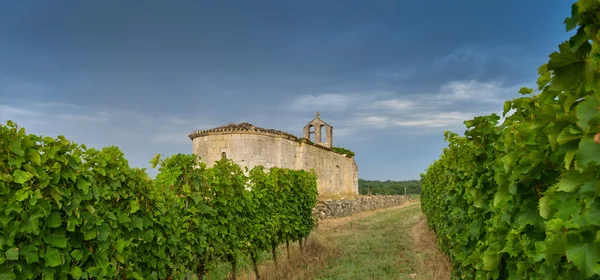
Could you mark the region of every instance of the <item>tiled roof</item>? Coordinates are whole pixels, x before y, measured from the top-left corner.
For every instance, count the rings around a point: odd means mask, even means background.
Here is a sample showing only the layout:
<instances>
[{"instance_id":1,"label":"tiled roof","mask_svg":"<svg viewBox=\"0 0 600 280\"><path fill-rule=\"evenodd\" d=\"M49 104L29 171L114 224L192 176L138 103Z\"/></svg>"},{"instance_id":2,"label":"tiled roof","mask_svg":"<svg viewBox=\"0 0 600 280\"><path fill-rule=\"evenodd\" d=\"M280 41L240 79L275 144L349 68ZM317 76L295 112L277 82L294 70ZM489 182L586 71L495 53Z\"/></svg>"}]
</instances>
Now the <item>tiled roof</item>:
<instances>
[{"instance_id":1,"label":"tiled roof","mask_svg":"<svg viewBox=\"0 0 600 280\"><path fill-rule=\"evenodd\" d=\"M233 133L237 131L254 131L266 133L270 134L286 136L294 139L298 139L297 137L291 134L281 131L273 129L268 129L257 127L249 123L243 123L237 124L229 123L229 124L218 127L205 130L200 130L192 132L189 136L190 139L195 139L193 138L205 136L213 132L229 132Z\"/></svg>"}]
</instances>

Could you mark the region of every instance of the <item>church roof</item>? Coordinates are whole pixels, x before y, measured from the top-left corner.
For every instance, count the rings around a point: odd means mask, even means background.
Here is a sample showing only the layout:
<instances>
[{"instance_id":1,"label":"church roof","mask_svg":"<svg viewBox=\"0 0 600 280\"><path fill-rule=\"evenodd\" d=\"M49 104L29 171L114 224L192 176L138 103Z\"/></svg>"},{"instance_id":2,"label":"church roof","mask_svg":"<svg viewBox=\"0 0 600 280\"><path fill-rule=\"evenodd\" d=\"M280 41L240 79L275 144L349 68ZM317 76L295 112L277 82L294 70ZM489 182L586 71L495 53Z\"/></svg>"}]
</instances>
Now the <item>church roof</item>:
<instances>
[{"instance_id":1,"label":"church roof","mask_svg":"<svg viewBox=\"0 0 600 280\"><path fill-rule=\"evenodd\" d=\"M332 126L327 123L320 118L320 112L317 111L316 113L316 117L313 119L307 124L304 126L306 127L312 124L313 122L318 121L327 126L332 127Z\"/></svg>"},{"instance_id":2,"label":"church roof","mask_svg":"<svg viewBox=\"0 0 600 280\"><path fill-rule=\"evenodd\" d=\"M192 132L189 136L190 139L207 135L212 132L227 132L234 133L238 131L254 131L272 134L286 136L292 138L297 139L297 137L291 134L279 130L271 129L267 129L255 126L249 123L243 123L238 124L230 123L225 125L213 128L204 130L200 130Z\"/></svg>"}]
</instances>

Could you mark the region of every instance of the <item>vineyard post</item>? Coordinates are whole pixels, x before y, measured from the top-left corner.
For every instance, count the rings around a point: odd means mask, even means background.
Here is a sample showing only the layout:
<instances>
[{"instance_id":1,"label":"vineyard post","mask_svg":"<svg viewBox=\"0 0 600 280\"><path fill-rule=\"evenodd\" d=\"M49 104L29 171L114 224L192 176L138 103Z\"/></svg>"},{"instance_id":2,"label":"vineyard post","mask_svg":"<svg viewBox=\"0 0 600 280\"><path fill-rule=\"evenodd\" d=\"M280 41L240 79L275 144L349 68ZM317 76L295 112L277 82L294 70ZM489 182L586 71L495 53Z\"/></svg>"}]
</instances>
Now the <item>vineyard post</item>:
<instances>
[{"instance_id":1,"label":"vineyard post","mask_svg":"<svg viewBox=\"0 0 600 280\"><path fill-rule=\"evenodd\" d=\"M273 242L272 249L272 257L274 261L275 266L278 267L277 257L276 248L277 245L274 243Z\"/></svg>"},{"instance_id":2,"label":"vineyard post","mask_svg":"<svg viewBox=\"0 0 600 280\"><path fill-rule=\"evenodd\" d=\"M289 261L290 257L289 244L289 240L286 239L286 244L287 258Z\"/></svg>"},{"instance_id":3,"label":"vineyard post","mask_svg":"<svg viewBox=\"0 0 600 280\"><path fill-rule=\"evenodd\" d=\"M256 256L254 252L250 252L252 253L250 254L253 265L253 268L256 276L256 280L260 280L260 277L258 268L257 264L257 260Z\"/></svg>"}]
</instances>

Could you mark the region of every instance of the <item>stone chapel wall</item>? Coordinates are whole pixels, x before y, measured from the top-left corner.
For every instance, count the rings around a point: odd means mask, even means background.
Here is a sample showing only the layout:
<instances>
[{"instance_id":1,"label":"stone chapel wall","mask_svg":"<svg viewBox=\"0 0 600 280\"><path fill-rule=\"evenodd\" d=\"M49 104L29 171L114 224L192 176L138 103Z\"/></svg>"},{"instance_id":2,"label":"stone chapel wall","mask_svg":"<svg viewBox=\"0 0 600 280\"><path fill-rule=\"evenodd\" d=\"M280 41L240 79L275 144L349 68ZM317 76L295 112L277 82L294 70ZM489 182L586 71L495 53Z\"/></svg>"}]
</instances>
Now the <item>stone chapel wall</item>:
<instances>
[{"instance_id":1,"label":"stone chapel wall","mask_svg":"<svg viewBox=\"0 0 600 280\"><path fill-rule=\"evenodd\" d=\"M319 194L358 194L358 171L357 166L353 158L349 158L331 151L326 148L304 142L290 135L268 133L259 131L246 130L234 131L209 132L192 138L193 144L193 153L199 155L208 166L212 166L215 162L221 158L222 153L241 166L251 168L260 164L266 168L278 167L309 170L314 169L317 175Z\"/></svg>"}]
</instances>

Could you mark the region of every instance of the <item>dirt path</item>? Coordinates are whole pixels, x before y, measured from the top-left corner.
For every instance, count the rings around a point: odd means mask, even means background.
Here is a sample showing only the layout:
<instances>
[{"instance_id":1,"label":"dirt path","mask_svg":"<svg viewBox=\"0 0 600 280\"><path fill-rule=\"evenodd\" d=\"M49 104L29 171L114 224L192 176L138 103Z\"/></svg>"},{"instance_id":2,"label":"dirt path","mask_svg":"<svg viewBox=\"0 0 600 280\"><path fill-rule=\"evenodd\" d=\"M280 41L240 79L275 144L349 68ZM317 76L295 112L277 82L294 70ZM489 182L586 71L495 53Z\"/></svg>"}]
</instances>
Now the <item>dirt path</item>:
<instances>
[{"instance_id":1,"label":"dirt path","mask_svg":"<svg viewBox=\"0 0 600 280\"><path fill-rule=\"evenodd\" d=\"M293 244L289 260L283 248L280 248L278 267L269 259L264 259L259 269L262 280L283 279L287 280L300 279L304 280L363 279L385 280L406 279L438 279L442 280L449 279L450 266L445 256L437 250L437 241L434 234L428 229L425 218L421 211L419 202L409 202L402 205L359 213L347 217L321 220L317 229L311 234L308 244L304 244L304 251L300 251L298 244ZM237 279L257 279L250 270Z\"/></svg>"},{"instance_id":2,"label":"dirt path","mask_svg":"<svg viewBox=\"0 0 600 280\"><path fill-rule=\"evenodd\" d=\"M367 211L355 214L350 216L339 218L333 218L321 220L319 222L318 231L327 231L339 228L339 227L347 224L351 221L355 221L374 215L378 213L393 211L404 208L409 206L421 204L417 200L412 202L408 202L401 205L396 206L392 207Z\"/></svg>"}]
</instances>

